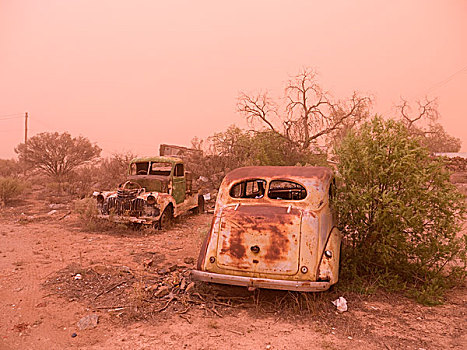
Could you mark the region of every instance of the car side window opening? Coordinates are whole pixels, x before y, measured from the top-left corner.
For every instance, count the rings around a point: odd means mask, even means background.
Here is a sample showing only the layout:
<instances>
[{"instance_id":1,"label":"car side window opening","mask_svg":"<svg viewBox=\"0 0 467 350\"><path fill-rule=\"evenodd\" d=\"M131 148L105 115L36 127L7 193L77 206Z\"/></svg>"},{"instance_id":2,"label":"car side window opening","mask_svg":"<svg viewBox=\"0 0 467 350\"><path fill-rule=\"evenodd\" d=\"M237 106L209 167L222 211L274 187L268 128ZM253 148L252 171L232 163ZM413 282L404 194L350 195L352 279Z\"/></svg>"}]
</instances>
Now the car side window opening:
<instances>
[{"instance_id":1,"label":"car side window opening","mask_svg":"<svg viewBox=\"0 0 467 350\"><path fill-rule=\"evenodd\" d=\"M305 188L301 185L295 182L283 180L272 180L269 186L268 197L272 199L287 200L302 200L306 198L307 194Z\"/></svg>"},{"instance_id":2,"label":"car side window opening","mask_svg":"<svg viewBox=\"0 0 467 350\"><path fill-rule=\"evenodd\" d=\"M152 162L151 164L151 168L149 174L151 175L155 175L170 176L170 175L172 168L172 164L168 162Z\"/></svg>"},{"instance_id":3,"label":"car side window opening","mask_svg":"<svg viewBox=\"0 0 467 350\"><path fill-rule=\"evenodd\" d=\"M261 179L254 179L250 180L246 180L238 183L233 186L230 191L230 196L234 198L260 198L264 197L266 185L266 181Z\"/></svg>"},{"instance_id":4,"label":"car side window opening","mask_svg":"<svg viewBox=\"0 0 467 350\"><path fill-rule=\"evenodd\" d=\"M184 176L184 168L183 164L176 164L174 172L174 176L178 177L183 176Z\"/></svg>"},{"instance_id":5,"label":"car side window opening","mask_svg":"<svg viewBox=\"0 0 467 350\"><path fill-rule=\"evenodd\" d=\"M135 163L131 164L131 175L147 175L149 164L149 162L137 162L139 163Z\"/></svg>"}]
</instances>

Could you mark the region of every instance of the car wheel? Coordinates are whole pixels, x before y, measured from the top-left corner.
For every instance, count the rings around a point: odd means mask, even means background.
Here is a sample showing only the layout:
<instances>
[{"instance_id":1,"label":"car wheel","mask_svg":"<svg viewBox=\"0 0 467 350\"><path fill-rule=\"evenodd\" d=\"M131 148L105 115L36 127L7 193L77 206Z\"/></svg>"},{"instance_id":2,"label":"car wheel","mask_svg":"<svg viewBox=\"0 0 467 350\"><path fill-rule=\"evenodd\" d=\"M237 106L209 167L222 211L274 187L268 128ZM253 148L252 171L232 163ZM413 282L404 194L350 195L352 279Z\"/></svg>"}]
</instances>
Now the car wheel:
<instances>
[{"instance_id":1,"label":"car wheel","mask_svg":"<svg viewBox=\"0 0 467 350\"><path fill-rule=\"evenodd\" d=\"M173 209L170 205L166 207L160 218L159 223L159 229L165 229L170 228L173 223Z\"/></svg>"}]
</instances>

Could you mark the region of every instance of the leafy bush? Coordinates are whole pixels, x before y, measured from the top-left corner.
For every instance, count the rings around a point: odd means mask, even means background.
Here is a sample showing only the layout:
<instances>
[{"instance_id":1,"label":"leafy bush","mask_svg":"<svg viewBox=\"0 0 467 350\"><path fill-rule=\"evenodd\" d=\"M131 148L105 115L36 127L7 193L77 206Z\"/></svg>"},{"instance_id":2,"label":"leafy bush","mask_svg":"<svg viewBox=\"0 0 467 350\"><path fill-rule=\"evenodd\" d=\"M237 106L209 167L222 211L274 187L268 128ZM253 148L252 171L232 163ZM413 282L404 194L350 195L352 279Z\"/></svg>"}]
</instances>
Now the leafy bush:
<instances>
[{"instance_id":1,"label":"leafy bush","mask_svg":"<svg viewBox=\"0 0 467 350\"><path fill-rule=\"evenodd\" d=\"M344 250L343 277L371 281L378 280L378 284L393 288L408 286L419 301L431 304L441 302L445 289L465 278L465 270L457 265L466 263L466 242L458 237L465 212L465 199L449 181L449 174L440 160L431 158L427 149L422 147L417 138L411 136L402 124L391 120L386 121L376 116L371 122L366 123L357 131L349 133L337 150L338 160L338 179L341 185L335 203L342 231L348 244Z\"/></svg>"},{"instance_id":2,"label":"leafy bush","mask_svg":"<svg viewBox=\"0 0 467 350\"><path fill-rule=\"evenodd\" d=\"M19 179L11 177L0 177L0 204L6 204L12 199L22 194L26 187L26 183Z\"/></svg>"}]
</instances>

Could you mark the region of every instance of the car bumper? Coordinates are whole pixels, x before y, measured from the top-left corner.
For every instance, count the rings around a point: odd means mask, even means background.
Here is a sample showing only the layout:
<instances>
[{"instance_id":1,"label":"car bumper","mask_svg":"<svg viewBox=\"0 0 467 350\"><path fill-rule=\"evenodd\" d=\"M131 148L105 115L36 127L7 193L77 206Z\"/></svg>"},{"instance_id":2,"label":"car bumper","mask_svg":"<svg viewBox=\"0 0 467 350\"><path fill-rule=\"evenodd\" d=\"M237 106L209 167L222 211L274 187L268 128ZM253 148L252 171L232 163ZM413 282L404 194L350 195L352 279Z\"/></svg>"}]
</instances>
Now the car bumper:
<instances>
[{"instance_id":1,"label":"car bumper","mask_svg":"<svg viewBox=\"0 0 467 350\"><path fill-rule=\"evenodd\" d=\"M238 276L214 273L196 270L192 270L191 275L193 280L216 283L248 287L251 288L260 288L311 292L316 292L325 291L329 289L331 285L330 282L299 281L271 279Z\"/></svg>"},{"instance_id":2,"label":"car bumper","mask_svg":"<svg viewBox=\"0 0 467 350\"><path fill-rule=\"evenodd\" d=\"M138 217L124 216L112 215L98 215L97 217L100 219L108 220L117 223L125 223L123 224L134 223L138 224L151 225L158 220L154 219L156 218Z\"/></svg>"}]
</instances>

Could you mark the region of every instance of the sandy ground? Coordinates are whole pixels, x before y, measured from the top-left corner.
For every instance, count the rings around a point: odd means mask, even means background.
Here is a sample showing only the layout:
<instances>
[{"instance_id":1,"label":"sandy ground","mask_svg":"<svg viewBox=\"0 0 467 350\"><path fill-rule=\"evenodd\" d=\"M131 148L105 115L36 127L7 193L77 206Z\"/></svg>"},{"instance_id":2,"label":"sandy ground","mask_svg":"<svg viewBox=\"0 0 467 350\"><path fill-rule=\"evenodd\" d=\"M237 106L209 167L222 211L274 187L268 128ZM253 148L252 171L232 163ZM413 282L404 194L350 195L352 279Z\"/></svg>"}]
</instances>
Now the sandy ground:
<instances>
[{"instance_id":1,"label":"sandy ground","mask_svg":"<svg viewBox=\"0 0 467 350\"><path fill-rule=\"evenodd\" d=\"M214 312L201 303L181 314L171 307L152 314L150 318L124 317L114 310L101 308L103 302L112 303L113 298L110 292L91 298L70 297L60 291L60 284L50 285L61 271L70 271L74 267L98 269L109 266L141 272L150 257L154 273L175 266L184 271L190 270L196 260L201 242L209 227L212 215L206 214L185 217L170 230L154 232L128 230L120 232L84 232L76 214L66 215L70 208L64 207L51 215L46 214L50 209L46 201L26 200L0 211L0 349L277 349L467 349L467 291L466 287L450 292L446 304L435 307L422 306L402 296L380 293L370 296L344 294L350 310L340 315L331 303L338 295L333 291L313 296L307 310L288 305L282 309L276 301L296 298L298 294L264 291L251 293L239 288L214 286L225 295L241 295L245 303L234 306L219 307ZM93 314L99 316L99 322L94 329L79 330L77 323L81 318ZM70 279L75 278L75 274L69 274ZM117 309L120 305L108 305ZM124 285L114 288L113 293ZM202 289L207 286L195 286Z\"/></svg>"}]
</instances>

